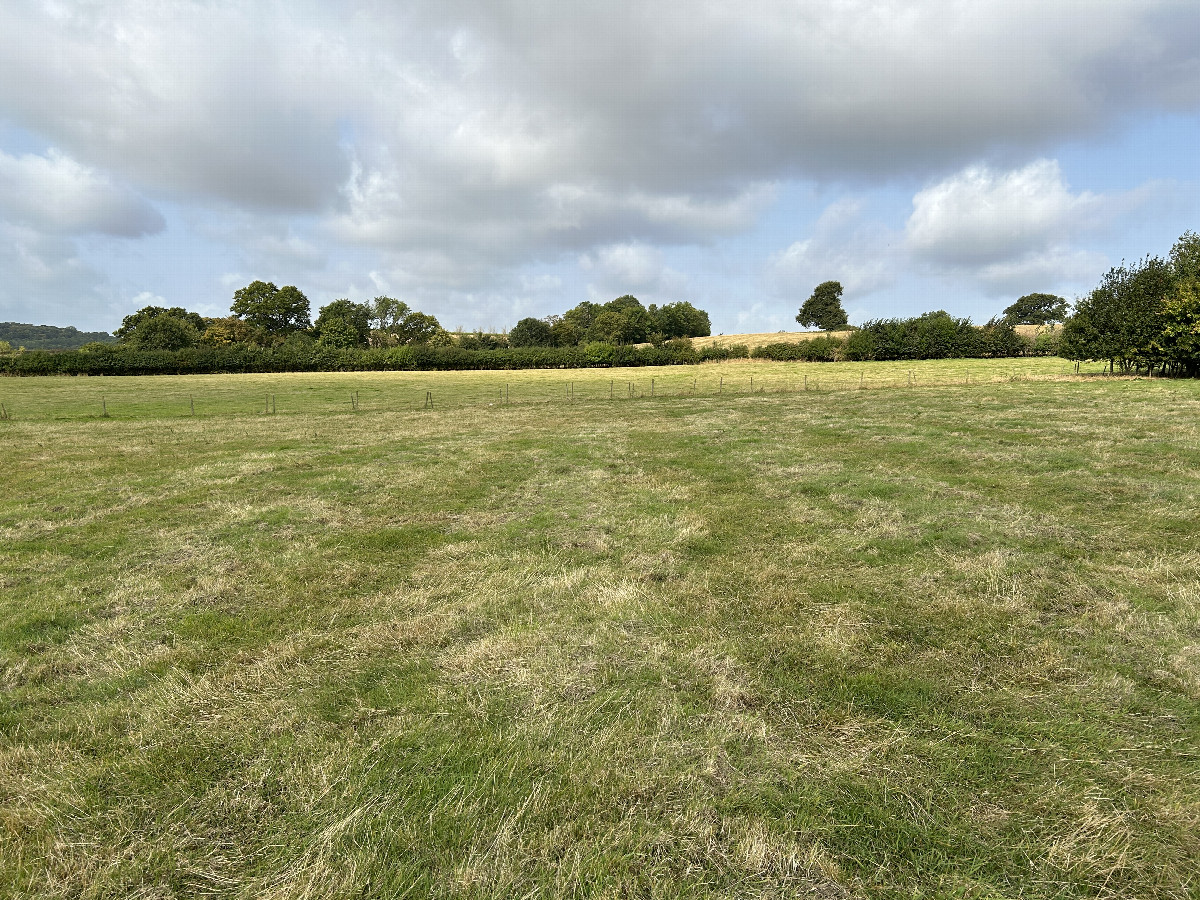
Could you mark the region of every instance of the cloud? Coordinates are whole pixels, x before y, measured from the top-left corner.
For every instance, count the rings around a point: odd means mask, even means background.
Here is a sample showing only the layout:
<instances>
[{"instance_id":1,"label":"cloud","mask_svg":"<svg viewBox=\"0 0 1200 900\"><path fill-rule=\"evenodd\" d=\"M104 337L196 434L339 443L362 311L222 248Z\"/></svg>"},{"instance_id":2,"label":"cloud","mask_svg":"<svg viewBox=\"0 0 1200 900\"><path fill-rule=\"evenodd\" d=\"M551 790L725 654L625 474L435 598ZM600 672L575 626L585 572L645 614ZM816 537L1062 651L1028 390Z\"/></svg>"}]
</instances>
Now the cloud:
<instances>
[{"instance_id":1,"label":"cloud","mask_svg":"<svg viewBox=\"0 0 1200 900\"><path fill-rule=\"evenodd\" d=\"M1200 19L1193 0L1108 0L1101 16L1075 2L1036 0L842 0L814 5L785 0L564 3L554 0L415 0L397 5L366 0L91 2L9 0L0 32L0 122L60 151L41 162L63 180L69 160L109 199L63 206L57 219L18 191L6 201L11 220L47 233L149 234L162 227L138 196L216 216L278 218L269 234L238 249L244 261L317 270L343 251L374 254L368 266L404 285L444 297L484 297L499 284L519 297L519 272L624 245L704 246L753 229L789 182L836 183L857 192L958 168L970 160L1037 157L1061 143L1113 132L1135 117L1200 109ZM980 254L981 265L1003 265L1037 243L1039 224L1029 222L1003 243L995 234L955 243L934 223L915 223L911 251L944 265ZM778 264L802 277L838 254L821 242L790 247ZM886 273L866 267L854 275L864 292L886 284ZM309 223L302 233L285 227L295 217ZM37 168L20 156L7 164Z\"/></svg>"},{"instance_id":2,"label":"cloud","mask_svg":"<svg viewBox=\"0 0 1200 900\"><path fill-rule=\"evenodd\" d=\"M108 307L103 290L106 284L105 276L80 258L75 241L62 237L48 236L34 229L0 221L0 271L5 274L0 280L0 319L11 321L30 321L64 325L75 324L82 327L95 325L104 316L80 315L79 304L87 304L89 314L96 306Z\"/></svg>"},{"instance_id":3,"label":"cloud","mask_svg":"<svg viewBox=\"0 0 1200 900\"><path fill-rule=\"evenodd\" d=\"M1093 277L1104 268L1105 260L1101 254L1079 248L1079 242L1088 235L1106 229L1123 216L1143 205L1156 194L1156 185L1145 185L1133 191L1104 195L1086 191L1072 193L1056 160L1038 159L1018 169L999 171L982 164L972 165L914 195L912 210L905 227L905 247L917 261L935 272L966 274L990 293L1003 293L1038 285L1071 285Z\"/></svg>"},{"instance_id":4,"label":"cloud","mask_svg":"<svg viewBox=\"0 0 1200 900\"><path fill-rule=\"evenodd\" d=\"M828 280L839 280L845 288L845 303L852 303L895 284L902 260L898 258L896 235L884 224L865 215L865 203L859 198L845 198L828 206L815 223L809 236L793 243L769 259L766 278L774 293L794 298L806 296L818 283Z\"/></svg>"},{"instance_id":5,"label":"cloud","mask_svg":"<svg viewBox=\"0 0 1200 900\"><path fill-rule=\"evenodd\" d=\"M157 233L165 229L165 221L155 208L129 188L115 184L111 179L55 150L51 150L44 156L32 155L13 156L0 151L0 219L53 235L103 234L122 237L138 237Z\"/></svg>"},{"instance_id":6,"label":"cloud","mask_svg":"<svg viewBox=\"0 0 1200 900\"><path fill-rule=\"evenodd\" d=\"M666 265L662 250L643 243L624 243L605 246L580 258L579 266L590 279L588 287L590 299L604 303L616 296L632 293L647 301L661 299L665 294L682 292L688 280L682 274Z\"/></svg>"},{"instance_id":7,"label":"cloud","mask_svg":"<svg viewBox=\"0 0 1200 900\"><path fill-rule=\"evenodd\" d=\"M1092 225L1105 208L1105 199L1090 192L1072 194L1063 180L1058 161L1042 159L1010 172L998 172L984 165L974 165L914 195L913 210L906 225L906 244L917 255L939 262L968 266L995 263L1035 251L1068 238L1080 229Z\"/></svg>"}]
</instances>

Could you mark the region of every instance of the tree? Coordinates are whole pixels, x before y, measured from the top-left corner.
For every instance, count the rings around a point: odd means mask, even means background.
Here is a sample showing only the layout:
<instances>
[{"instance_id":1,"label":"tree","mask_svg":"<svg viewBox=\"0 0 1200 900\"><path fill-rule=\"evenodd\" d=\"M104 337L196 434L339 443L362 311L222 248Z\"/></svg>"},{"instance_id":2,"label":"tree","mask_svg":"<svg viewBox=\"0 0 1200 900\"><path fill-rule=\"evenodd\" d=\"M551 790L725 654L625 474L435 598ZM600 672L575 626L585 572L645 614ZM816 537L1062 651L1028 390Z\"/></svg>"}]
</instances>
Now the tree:
<instances>
[{"instance_id":1,"label":"tree","mask_svg":"<svg viewBox=\"0 0 1200 900\"><path fill-rule=\"evenodd\" d=\"M231 311L248 324L259 329L272 336L282 336L294 331L306 330L311 327L309 300L296 286L276 287L273 283L256 280L246 287L235 292Z\"/></svg>"},{"instance_id":2,"label":"tree","mask_svg":"<svg viewBox=\"0 0 1200 900\"><path fill-rule=\"evenodd\" d=\"M667 339L689 337L699 337L711 335L711 323L707 312L697 309L690 302L682 301L658 307L651 305L648 311L658 331Z\"/></svg>"},{"instance_id":3,"label":"tree","mask_svg":"<svg viewBox=\"0 0 1200 900\"><path fill-rule=\"evenodd\" d=\"M1067 315L1068 305L1065 299L1052 294L1040 293L1031 293L1021 297L1003 311L1004 320L1013 325L1023 324L1028 325L1046 325L1063 321Z\"/></svg>"},{"instance_id":4,"label":"tree","mask_svg":"<svg viewBox=\"0 0 1200 900\"><path fill-rule=\"evenodd\" d=\"M410 311L395 325L389 331L395 334L401 344L413 344L436 343L446 333L439 322L434 316L418 311Z\"/></svg>"},{"instance_id":5,"label":"tree","mask_svg":"<svg viewBox=\"0 0 1200 900\"><path fill-rule=\"evenodd\" d=\"M256 330L241 319L233 315L210 320L202 335L202 341L207 344L221 346L254 343L257 336Z\"/></svg>"},{"instance_id":6,"label":"tree","mask_svg":"<svg viewBox=\"0 0 1200 900\"><path fill-rule=\"evenodd\" d=\"M372 301L371 308L372 327L381 331L390 331L402 321L411 311L409 305L403 301L385 296L378 296Z\"/></svg>"},{"instance_id":7,"label":"tree","mask_svg":"<svg viewBox=\"0 0 1200 900\"><path fill-rule=\"evenodd\" d=\"M816 327L826 331L830 331L846 326L848 322L848 317L841 304L843 288L839 281L827 281L818 285L801 307L796 317L798 323L806 327Z\"/></svg>"},{"instance_id":8,"label":"tree","mask_svg":"<svg viewBox=\"0 0 1200 900\"><path fill-rule=\"evenodd\" d=\"M146 306L131 314L124 317L122 324L114 333L115 337L123 343L138 343L136 335L139 328L153 319L164 315L178 319L188 324L199 333L203 332L207 326L206 320L198 314L179 307L166 308L155 306Z\"/></svg>"},{"instance_id":9,"label":"tree","mask_svg":"<svg viewBox=\"0 0 1200 900\"><path fill-rule=\"evenodd\" d=\"M355 303L347 299L338 299L321 308L314 328L321 343L336 346L354 346L365 347L369 345L373 309L367 305ZM326 340L327 332L331 337Z\"/></svg>"},{"instance_id":10,"label":"tree","mask_svg":"<svg viewBox=\"0 0 1200 900\"><path fill-rule=\"evenodd\" d=\"M1165 300L1163 308L1163 331L1157 347L1166 361L1188 375L1193 377L1200 373L1200 278L1185 278L1176 283L1174 292Z\"/></svg>"},{"instance_id":11,"label":"tree","mask_svg":"<svg viewBox=\"0 0 1200 900\"><path fill-rule=\"evenodd\" d=\"M554 336L550 324L543 320L532 317L528 317L519 321L508 334L509 344L513 347L551 346L554 342Z\"/></svg>"},{"instance_id":12,"label":"tree","mask_svg":"<svg viewBox=\"0 0 1200 900\"><path fill-rule=\"evenodd\" d=\"M576 346L583 340L584 332L573 321L563 316L551 315L545 320L550 327L554 345L566 347Z\"/></svg>"},{"instance_id":13,"label":"tree","mask_svg":"<svg viewBox=\"0 0 1200 900\"><path fill-rule=\"evenodd\" d=\"M177 350L192 346L199 342L208 323L200 315L179 307L167 308L147 306L124 318L121 327L114 333L121 344L145 349L164 350Z\"/></svg>"},{"instance_id":14,"label":"tree","mask_svg":"<svg viewBox=\"0 0 1200 900\"><path fill-rule=\"evenodd\" d=\"M1149 365L1161 357L1159 347L1165 324L1164 315L1165 302L1175 289L1176 279L1171 264L1159 257L1147 257L1132 266L1123 265L1110 269L1098 287L1076 304L1075 314L1065 323L1061 351L1072 359L1107 359L1129 370L1134 364Z\"/></svg>"}]
</instances>

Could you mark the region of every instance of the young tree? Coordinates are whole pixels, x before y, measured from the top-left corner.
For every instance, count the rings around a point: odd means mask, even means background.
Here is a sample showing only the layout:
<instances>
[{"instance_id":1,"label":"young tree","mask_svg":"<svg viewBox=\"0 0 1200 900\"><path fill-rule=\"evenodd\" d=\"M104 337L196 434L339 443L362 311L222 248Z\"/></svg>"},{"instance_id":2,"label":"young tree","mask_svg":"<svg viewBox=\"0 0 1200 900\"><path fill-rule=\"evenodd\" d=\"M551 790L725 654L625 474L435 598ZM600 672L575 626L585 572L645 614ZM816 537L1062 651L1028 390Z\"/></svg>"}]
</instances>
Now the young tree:
<instances>
[{"instance_id":1,"label":"young tree","mask_svg":"<svg viewBox=\"0 0 1200 900\"><path fill-rule=\"evenodd\" d=\"M1032 325L1045 325L1063 321L1067 315L1068 305L1065 299L1054 295L1043 293L1032 293L1021 297L1003 311L1004 320L1013 325L1021 324Z\"/></svg>"},{"instance_id":2,"label":"young tree","mask_svg":"<svg viewBox=\"0 0 1200 900\"><path fill-rule=\"evenodd\" d=\"M254 343L256 337L255 330L245 322L237 317L231 316L209 320L207 326L202 334L202 341L207 344L221 346Z\"/></svg>"},{"instance_id":3,"label":"young tree","mask_svg":"<svg viewBox=\"0 0 1200 900\"><path fill-rule=\"evenodd\" d=\"M816 327L826 331L831 331L848 325L848 317L841 304L843 288L839 281L827 281L818 285L801 307L796 317L798 323L806 327Z\"/></svg>"},{"instance_id":4,"label":"young tree","mask_svg":"<svg viewBox=\"0 0 1200 900\"><path fill-rule=\"evenodd\" d=\"M231 311L248 324L274 336L282 336L294 331L306 330L311 327L309 300L296 286L276 287L273 283L256 280L246 287L235 292Z\"/></svg>"}]
</instances>

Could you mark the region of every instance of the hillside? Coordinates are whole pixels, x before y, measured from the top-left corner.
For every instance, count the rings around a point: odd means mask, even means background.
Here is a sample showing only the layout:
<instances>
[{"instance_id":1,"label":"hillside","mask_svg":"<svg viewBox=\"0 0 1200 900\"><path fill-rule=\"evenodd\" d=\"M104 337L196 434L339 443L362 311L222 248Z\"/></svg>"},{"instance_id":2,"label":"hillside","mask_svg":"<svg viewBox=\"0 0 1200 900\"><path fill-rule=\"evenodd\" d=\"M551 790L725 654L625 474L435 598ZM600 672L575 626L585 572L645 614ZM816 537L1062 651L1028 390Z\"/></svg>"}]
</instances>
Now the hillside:
<instances>
[{"instance_id":1,"label":"hillside","mask_svg":"<svg viewBox=\"0 0 1200 900\"><path fill-rule=\"evenodd\" d=\"M0 324L0 341L8 342L13 348L23 347L28 350L64 350L77 349L90 342L111 342L115 340L112 335L106 332L82 332L72 326L63 327L4 322Z\"/></svg>"}]
</instances>

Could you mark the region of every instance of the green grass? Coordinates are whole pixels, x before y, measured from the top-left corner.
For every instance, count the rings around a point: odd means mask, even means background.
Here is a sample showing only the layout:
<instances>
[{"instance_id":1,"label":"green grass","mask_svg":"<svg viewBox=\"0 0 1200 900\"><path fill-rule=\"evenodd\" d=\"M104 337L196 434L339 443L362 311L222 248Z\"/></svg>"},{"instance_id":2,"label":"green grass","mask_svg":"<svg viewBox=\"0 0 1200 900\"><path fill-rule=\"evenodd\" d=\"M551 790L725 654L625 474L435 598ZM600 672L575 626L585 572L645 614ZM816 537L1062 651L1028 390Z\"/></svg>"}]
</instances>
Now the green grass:
<instances>
[{"instance_id":1,"label":"green grass","mask_svg":"<svg viewBox=\"0 0 1200 900\"><path fill-rule=\"evenodd\" d=\"M663 370L0 380L0 399L16 416L0 426L0 895L19 897L788 897L1200 897L1200 383L1072 377L1061 359L852 366L749 363ZM607 381L638 378L641 396L608 402ZM489 392L508 381L512 403L492 404ZM262 395L276 393L278 414L262 416Z\"/></svg>"},{"instance_id":2,"label":"green grass","mask_svg":"<svg viewBox=\"0 0 1200 900\"><path fill-rule=\"evenodd\" d=\"M602 369L457 372L387 372L309 373L193 376L0 378L0 401L16 420L101 417L132 419L198 417L262 414L273 407L275 414L313 414L352 411L356 400L359 413L389 413L424 409L431 393L434 410L519 404L657 397L695 397L869 389L877 390L1072 377L1075 364L1056 357L1021 359L928 361L884 363L782 363L748 360L706 365ZM1099 373L1100 364L1086 365L1084 373Z\"/></svg>"}]
</instances>

